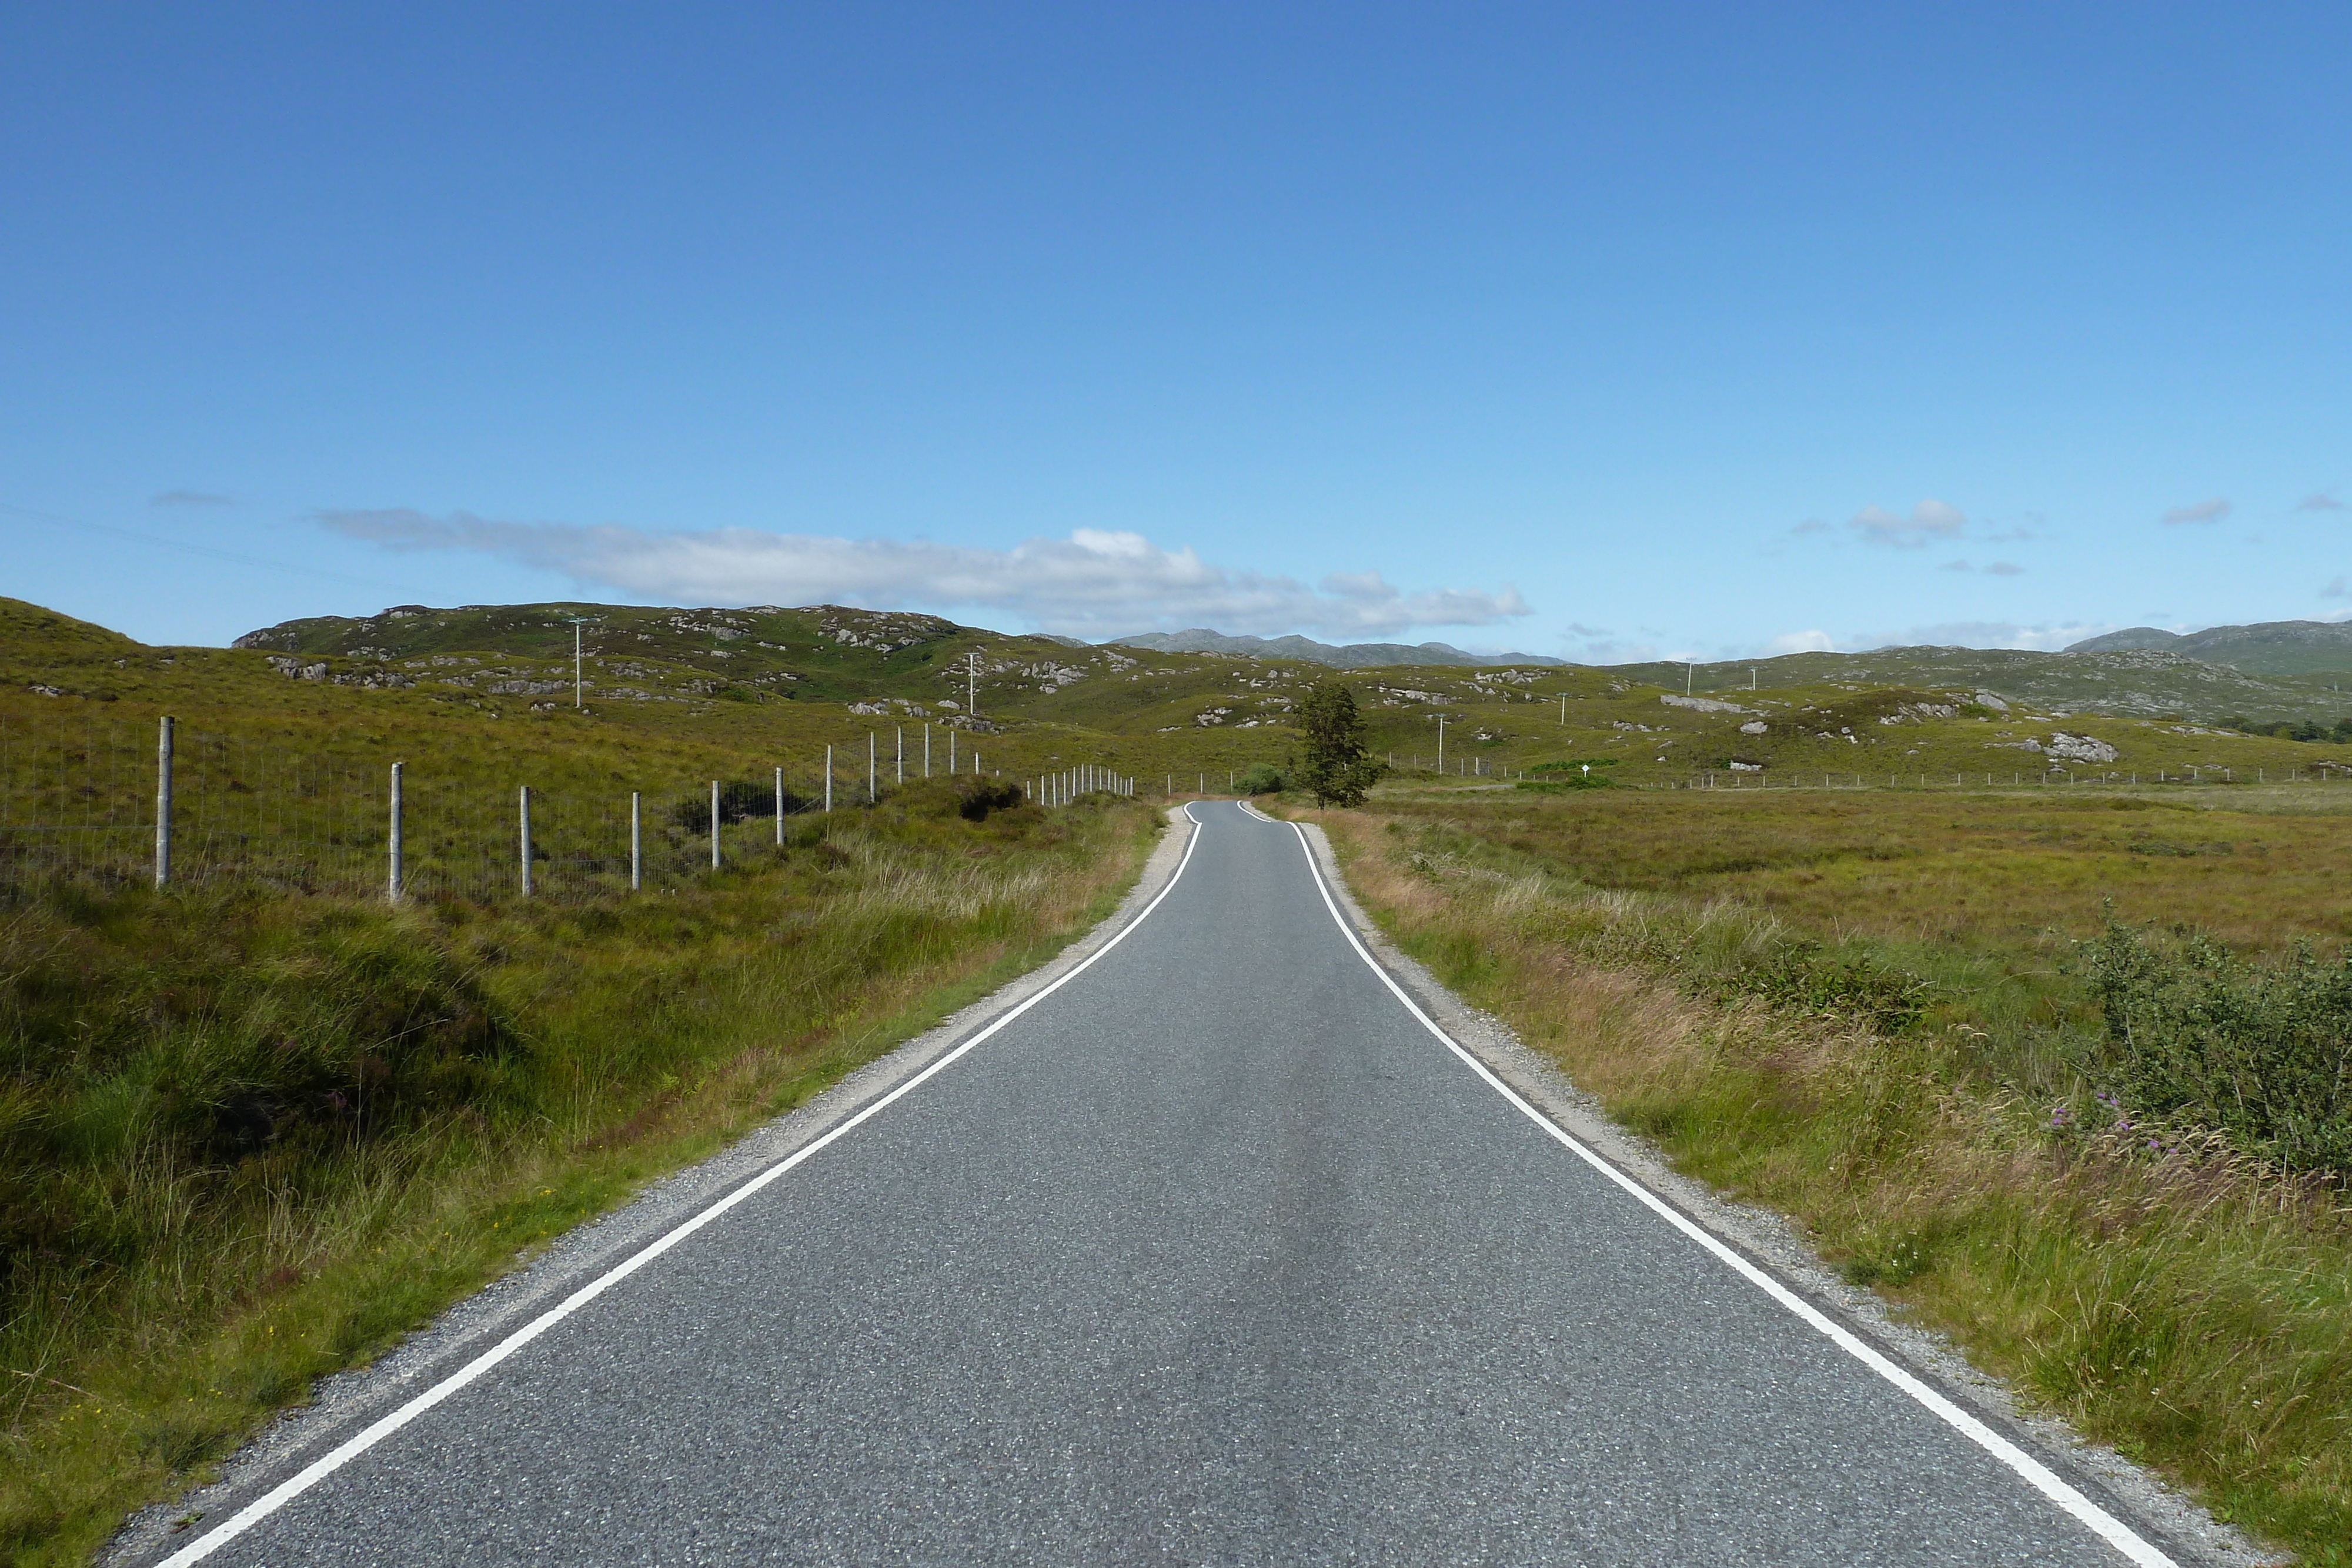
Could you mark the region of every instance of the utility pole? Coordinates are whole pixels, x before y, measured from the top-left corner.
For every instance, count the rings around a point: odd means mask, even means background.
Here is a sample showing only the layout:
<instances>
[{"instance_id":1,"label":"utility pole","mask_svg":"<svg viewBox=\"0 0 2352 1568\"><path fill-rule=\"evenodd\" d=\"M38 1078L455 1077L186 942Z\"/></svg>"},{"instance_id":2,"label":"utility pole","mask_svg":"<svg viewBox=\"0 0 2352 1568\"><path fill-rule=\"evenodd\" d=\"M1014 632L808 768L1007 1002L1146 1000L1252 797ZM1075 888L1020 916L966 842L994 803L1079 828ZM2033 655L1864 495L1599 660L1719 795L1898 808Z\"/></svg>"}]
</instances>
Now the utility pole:
<instances>
[{"instance_id":1,"label":"utility pole","mask_svg":"<svg viewBox=\"0 0 2352 1568\"><path fill-rule=\"evenodd\" d=\"M1564 727L1565 720L1565 704L1568 699L1567 694L1563 693L1560 695L1560 714L1559 722L1560 727Z\"/></svg>"},{"instance_id":2,"label":"utility pole","mask_svg":"<svg viewBox=\"0 0 2352 1568\"><path fill-rule=\"evenodd\" d=\"M572 616L564 618L573 623L575 635L575 710L584 707L583 694L583 660L582 629L584 624L592 622L600 618Z\"/></svg>"},{"instance_id":3,"label":"utility pole","mask_svg":"<svg viewBox=\"0 0 2352 1568\"><path fill-rule=\"evenodd\" d=\"M1443 777L1444 726L1445 716L1442 712L1437 716L1438 732L1437 747L1437 772Z\"/></svg>"}]
</instances>

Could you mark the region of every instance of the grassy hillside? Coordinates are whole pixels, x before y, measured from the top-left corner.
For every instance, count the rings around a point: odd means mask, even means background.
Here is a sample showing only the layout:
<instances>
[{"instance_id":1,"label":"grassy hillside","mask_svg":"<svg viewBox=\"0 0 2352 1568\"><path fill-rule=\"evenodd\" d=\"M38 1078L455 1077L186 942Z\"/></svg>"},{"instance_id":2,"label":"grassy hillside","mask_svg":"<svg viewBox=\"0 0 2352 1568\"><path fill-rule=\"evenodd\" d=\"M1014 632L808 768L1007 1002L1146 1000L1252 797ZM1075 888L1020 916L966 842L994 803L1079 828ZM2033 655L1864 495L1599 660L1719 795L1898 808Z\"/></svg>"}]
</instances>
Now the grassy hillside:
<instances>
[{"instance_id":1,"label":"grassy hillside","mask_svg":"<svg viewBox=\"0 0 2352 1568\"><path fill-rule=\"evenodd\" d=\"M2146 627L2135 628L2072 644L2069 653L2130 649L2159 650L2254 674L2312 676L2352 685L2352 622L2294 621L2209 628L2185 635Z\"/></svg>"},{"instance_id":2,"label":"grassy hillside","mask_svg":"<svg viewBox=\"0 0 2352 1568\"><path fill-rule=\"evenodd\" d=\"M2270 673L2237 669L2181 650L2122 650L2051 653L2020 650L1912 647L1853 653L1812 653L1699 665L1694 685L1701 694L1746 687L1752 669L1766 688L1835 684L1992 692L2011 702L2058 715L2174 718L2213 725L2239 716L2268 726L2303 720L2328 722L2352 711L2352 694L2338 694L2336 680L2298 670ZM1619 675L1682 689L1685 667L1670 663L1620 666ZM2352 688L2352 674L2339 680Z\"/></svg>"},{"instance_id":3,"label":"grassy hillside","mask_svg":"<svg viewBox=\"0 0 2352 1568\"><path fill-rule=\"evenodd\" d=\"M387 768L403 760L417 876L476 894L509 873L518 789L535 790L534 833L554 890L610 877L625 853L629 794L643 795L656 828L648 847L662 878L693 873L692 821L713 778L762 789L779 767L795 797L822 800L826 747L834 748L836 800L863 800L869 747L882 782L923 772L973 762L1016 780L1092 761L1155 787L1203 785L1296 754L1291 714L1323 666L1216 654L1071 647L1046 637L1011 638L917 615L835 609L728 611L553 605L426 611L288 622L228 649L152 648L26 604L0 600L0 860L73 852L136 863L151 815L155 717L180 719L178 820L187 867L262 852L352 889L381 873ZM1435 778L1442 718L1446 776L1465 788L1512 779L1546 763L1607 760L1604 776L1621 785L1832 783L1843 788L2221 777L2248 782L2335 772L2352 760L2352 746L2247 737L2190 717L2145 713L2196 684L2212 706L2261 713L2253 699L2293 696L2305 717L2332 714L2318 695L2158 653L2062 655L1904 649L1874 655L1798 655L1749 666L1702 670L1699 703L1685 702L1678 668L1415 667L1351 671L1376 750L1402 772ZM571 615L598 616L584 631L583 706L573 706ZM2097 714L2079 699L2097 682L2110 709Z\"/></svg>"}]
</instances>

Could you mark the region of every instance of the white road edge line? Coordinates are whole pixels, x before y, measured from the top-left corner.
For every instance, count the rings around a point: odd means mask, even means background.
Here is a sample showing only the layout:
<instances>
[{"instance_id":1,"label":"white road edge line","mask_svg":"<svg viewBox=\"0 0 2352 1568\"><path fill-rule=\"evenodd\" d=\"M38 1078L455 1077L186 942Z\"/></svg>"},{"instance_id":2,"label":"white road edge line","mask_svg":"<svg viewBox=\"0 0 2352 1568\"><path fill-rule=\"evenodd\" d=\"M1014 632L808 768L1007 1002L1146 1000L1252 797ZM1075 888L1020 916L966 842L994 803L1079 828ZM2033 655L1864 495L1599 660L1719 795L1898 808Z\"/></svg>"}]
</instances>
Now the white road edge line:
<instances>
[{"instance_id":1,"label":"white road edge line","mask_svg":"<svg viewBox=\"0 0 2352 1568\"><path fill-rule=\"evenodd\" d=\"M1357 954L1413 1017L1478 1076L1554 1139L1840 1348L1994 1457L2136 1565L2145 1568L2179 1568L2178 1563L2025 1451L1841 1325L1601 1156L1543 1114L1435 1023L1366 948L1333 899L1302 825L1292 825L1328 910Z\"/></svg>"},{"instance_id":2,"label":"white road edge line","mask_svg":"<svg viewBox=\"0 0 2352 1568\"><path fill-rule=\"evenodd\" d=\"M1144 909L1092 954L915 1075L812 1142L793 1152L577 1291L430 1388L373 1424L232 1515L219 1526L163 1560L157 1568L176 1568L197 1563L236 1538L354 1458L465 1388L550 1329L941 1071L1089 968L1139 927L1176 887L1200 840L1202 825L1185 810L1193 829L1174 873Z\"/></svg>"}]
</instances>

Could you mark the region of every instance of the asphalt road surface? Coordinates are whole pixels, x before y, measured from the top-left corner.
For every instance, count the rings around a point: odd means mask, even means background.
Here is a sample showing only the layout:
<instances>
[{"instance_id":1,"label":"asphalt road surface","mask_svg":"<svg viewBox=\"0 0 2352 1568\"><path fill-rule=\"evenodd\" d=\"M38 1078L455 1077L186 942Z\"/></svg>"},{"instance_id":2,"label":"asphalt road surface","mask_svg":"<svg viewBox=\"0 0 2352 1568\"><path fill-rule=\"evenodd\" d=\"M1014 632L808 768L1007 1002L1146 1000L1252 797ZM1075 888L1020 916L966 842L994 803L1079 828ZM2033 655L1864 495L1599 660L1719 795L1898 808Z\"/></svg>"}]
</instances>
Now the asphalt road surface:
<instances>
[{"instance_id":1,"label":"asphalt road surface","mask_svg":"<svg viewBox=\"0 0 2352 1568\"><path fill-rule=\"evenodd\" d=\"M180 1539L177 1560L236 1564L1047 1563L2095 1564L2166 1561L2074 1493L2074 1512L1975 1437L1565 1143L1417 1018L1339 924L1297 831L1208 804L1185 868L1125 938L993 1034L336 1467Z\"/></svg>"}]
</instances>

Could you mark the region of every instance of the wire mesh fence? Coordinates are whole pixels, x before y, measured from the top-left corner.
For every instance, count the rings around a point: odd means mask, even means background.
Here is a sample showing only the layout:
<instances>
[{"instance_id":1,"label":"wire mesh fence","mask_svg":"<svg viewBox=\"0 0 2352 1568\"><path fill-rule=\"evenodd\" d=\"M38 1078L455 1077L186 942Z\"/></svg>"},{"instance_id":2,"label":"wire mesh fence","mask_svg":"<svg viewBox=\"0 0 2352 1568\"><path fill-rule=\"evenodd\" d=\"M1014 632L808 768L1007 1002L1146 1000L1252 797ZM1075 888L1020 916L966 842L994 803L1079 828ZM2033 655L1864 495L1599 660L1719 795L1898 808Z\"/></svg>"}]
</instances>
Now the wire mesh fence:
<instances>
[{"instance_id":1,"label":"wire mesh fence","mask_svg":"<svg viewBox=\"0 0 2352 1568\"><path fill-rule=\"evenodd\" d=\"M151 723L62 716L53 720L0 716L0 897L17 898L62 882L116 886L157 882L160 871L173 886L239 883L319 893L487 899L519 894L562 898L681 885L712 868L714 809L719 862L779 841L790 818L826 808L823 758L730 769L738 775L715 781L656 777L601 786L496 779L475 759L404 759L397 771L383 756L300 748L268 735L170 727L168 744ZM846 806L852 791L837 779L833 793Z\"/></svg>"}]
</instances>

